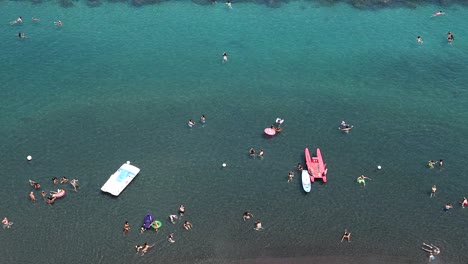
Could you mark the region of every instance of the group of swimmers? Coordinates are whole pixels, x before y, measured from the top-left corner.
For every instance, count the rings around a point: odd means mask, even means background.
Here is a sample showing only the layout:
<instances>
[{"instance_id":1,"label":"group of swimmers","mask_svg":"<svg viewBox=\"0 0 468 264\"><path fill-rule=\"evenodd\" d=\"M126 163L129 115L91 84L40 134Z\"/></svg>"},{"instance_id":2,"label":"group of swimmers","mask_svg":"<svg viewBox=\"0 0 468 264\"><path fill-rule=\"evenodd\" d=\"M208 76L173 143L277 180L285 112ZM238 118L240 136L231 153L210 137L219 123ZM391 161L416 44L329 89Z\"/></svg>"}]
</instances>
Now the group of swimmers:
<instances>
[{"instance_id":1,"label":"group of swimmers","mask_svg":"<svg viewBox=\"0 0 468 264\"><path fill-rule=\"evenodd\" d=\"M258 155L256 155L256 152L254 148L252 148L254 147L250 148L249 153L250 156L254 158L257 156L260 156L258 157L263 158L264 154L264 152L263 148L260 149Z\"/></svg>"},{"instance_id":2,"label":"group of swimmers","mask_svg":"<svg viewBox=\"0 0 468 264\"><path fill-rule=\"evenodd\" d=\"M10 22L10 25L14 25L18 23L23 23L23 20L21 16L16 19ZM18 37L22 39L27 38L27 37L24 32L19 32L18 35ZM54 25L61 27L63 25L62 21L59 20L54 22ZM40 21L40 19L35 17L32 17L32 21Z\"/></svg>"},{"instance_id":3,"label":"group of swimmers","mask_svg":"<svg viewBox=\"0 0 468 264\"><path fill-rule=\"evenodd\" d=\"M464 198L463 196L462 201L459 202L462 207L463 208L468 207L468 200L465 196ZM453 205L451 203L447 203L447 205L446 203L443 209L444 211L448 211L453 208Z\"/></svg>"},{"instance_id":4,"label":"group of swimmers","mask_svg":"<svg viewBox=\"0 0 468 264\"><path fill-rule=\"evenodd\" d=\"M180 204L179 209L179 215L177 215L173 214L169 215L169 220L170 220L172 224L177 224L176 223L178 219L183 217L185 213L185 206ZM148 249L152 248L155 244L151 245L145 242L146 243L142 246L140 245L136 245L135 247L137 254L141 252L141 256L143 256L146 252L147 254ZM123 231L124 235L130 232L130 224L126 220L123 227ZM183 228L186 230L190 230L194 227L192 223L188 221L184 221ZM172 243L176 242L174 238L174 233L170 233L167 238L168 242ZM157 232L159 227L160 227L160 223L157 222L159 221L153 221L152 225ZM146 231L145 225L142 225L140 229L140 233L142 233Z\"/></svg>"},{"instance_id":5,"label":"group of swimmers","mask_svg":"<svg viewBox=\"0 0 468 264\"><path fill-rule=\"evenodd\" d=\"M52 190L48 196L47 192L43 190L41 192L42 197L43 197L48 204L53 204L57 198L63 196L62 193L65 193L65 190L59 188L57 192L53 191ZM35 189L37 190L41 188L41 184L32 180L29 180L29 184ZM78 180L73 178L70 182L70 185L75 189L73 190L77 191L78 185ZM34 192L34 191L29 192L29 199L34 202L38 200L36 198ZM69 182L67 178L63 176L60 180L60 184L61 184ZM59 181L55 176L52 180L53 184L55 185L59 184Z\"/></svg>"},{"instance_id":6,"label":"group of swimmers","mask_svg":"<svg viewBox=\"0 0 468 264\"><path fill-rule=\"evenodd\" d=\"M191 127L195 126L196 122L191 119L189 119L188 124L189 127ZM205 125L206 119L205 115L201 115L200 120L200 121L203 125L204 123Z\"/></svg>"},{"instance_id":7,"label":"group of swimmers","mask_svg":"<svg viewBox=\"0 0 468 264\"><path fill-rule=\"evenodd\" d=\"M243 215L243 220L245 221L249 220L254 217L252 213L249 211L245 211ZM254 230L259 231L263 230L263 227L261 221L256 221L254 224Z\"/></svg>"},{"instance_id":8,"label":"group of swimmers","mask_svg":"<svg viewBox=\"0 0 468 264\"><path fill-rule=\"evenodd\" d=\"M447 40L450 45L454 40L454 37L453 33L449 32L447 34ZM433 14L433 17L440 16L438 15L443 15L446 14L442 11L438 11ZM416 39L419 44L422 44L423 42L422 38L419 35Z\"/></svg>"},{"instance_id":9,"label":"group of swimmers","mask_svg":"<svg viewBox=\"0 0 468 264\"><path fill-rule=\"evenodd\" d=\"M230 1L228 1L224 3L228 6L228 7L232 9L232 2ZM212 4L216 4L217 2L217 0L212 0Z\"/></svg>"}]
</instances>

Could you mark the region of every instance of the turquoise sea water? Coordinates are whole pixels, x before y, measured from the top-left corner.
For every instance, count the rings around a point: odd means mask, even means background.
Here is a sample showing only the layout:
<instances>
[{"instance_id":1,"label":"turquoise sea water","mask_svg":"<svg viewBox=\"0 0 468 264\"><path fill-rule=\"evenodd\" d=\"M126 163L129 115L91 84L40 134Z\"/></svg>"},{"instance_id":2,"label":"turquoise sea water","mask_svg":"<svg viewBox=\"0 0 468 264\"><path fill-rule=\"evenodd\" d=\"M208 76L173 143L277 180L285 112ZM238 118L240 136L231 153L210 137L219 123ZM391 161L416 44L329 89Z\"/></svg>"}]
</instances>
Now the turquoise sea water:
<instances>
[{"instance_id":1,"label":"turquoise sea water","mask_svg":"<svg viewBox=\"0 0 468 264\"><path fill-rule=\"evenodd\" d=\"M54 3L35 4L6 1L0 3L0 46L1 136L0 217L7 216L14 224L12 229L0 230L0 253L7 263L207 263L238 262L243 259L267 257L342 256L350 259L366 256L387 256L405 263L426 263L428 258L420 248L422 242L434 243L442 249L437 263L464 263L468 261L467 222L468 213L457 202L467 194L465 155L467 151L466 92L468 58L465 19L468 9L456 5L444 8L446 16L430 17L441 7L428 5L410 9L357 10L347 5L322 6L306 2L292 2L275 9L260 5L234 3L230 10L223 3L203 6L178 1L137 8L120 3L107 3L95 8L78 3L72 8L62 8ZM287 184L287 173L303 160L303 147L320 148L329 169L328 184L314 183L310 194L303 194L298 173L292 183ZM30 203L28 179L38 180L46 191L55 190L51 178L63 176L79 179L80 190L76 193L66 184L67 196L50 206L35 192L39 202ZM128 159L142 171L117 199L101 193L100 188L111 174ZM161 232L139 234L138 229L148 211L164 222ZM180 203L186 206L185 219L195 225L191 232L184 231L181 223L172 226L166 216L176 213ZM277 117L284 118L283 134L267 139L262 133ZM146 241L157 244L144 257L136 256L133 247ZM187 119L198 120L201 114L207 115L207 124L188 129ZM266 150L264 159L252 159L247 154L250 147ZM343 119L355 126L349 134L340 133L337 128ZM444 168L429 169L425 164L432 159L444 159ZM361 173L371 178L364 189L354 181ZM352 243L339 242L345 227L352 233ZM250 209L255 217L253 221L242 222L242 212ZM265 228L261 233L252 230L253 222L260 219ZM123 237L121 230L125 220L132 225L131 233ZM454 44L447 44L446 34L449 30L455 34ZM436 198L428 198L433 183L438 186ZM442 207L447 201L454 205L453 211L443 212ZM18 15L23 17L24 24L9 25ZM166 242L168 233L175 233L176 244ZM229 62L222 63L222 52L229 53ZM19 40L17 32L24 32L29 38ZM53 26L56 20L64 21L62 27ZM425 41L422 45L415 42L418 35ZM33 155L33 161L27 164L25 156ZM33 16L42 19L36 23L30 20Z\"/></svg>"}]
</instances>

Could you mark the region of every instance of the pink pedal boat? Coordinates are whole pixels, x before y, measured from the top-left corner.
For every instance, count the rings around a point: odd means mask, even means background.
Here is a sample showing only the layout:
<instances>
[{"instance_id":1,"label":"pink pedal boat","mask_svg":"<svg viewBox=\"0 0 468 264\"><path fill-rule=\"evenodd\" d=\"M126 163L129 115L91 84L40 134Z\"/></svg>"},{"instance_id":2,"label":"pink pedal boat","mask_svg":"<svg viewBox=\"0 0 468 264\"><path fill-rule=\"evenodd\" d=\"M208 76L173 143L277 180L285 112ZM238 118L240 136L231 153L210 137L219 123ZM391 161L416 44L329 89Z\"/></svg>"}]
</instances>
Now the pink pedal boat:
<instances>
[{"instance_id":1,"label":"pink pedal boat","mask_svg":"<svg viewBox=\"0 0 468 264\"><path fill-rule=\"evenodd\" d=\"M317 151L317 156L315 157L311 157L308 148L305 148L305 158L308 172L310 176L311 182L314 182L316 178L317 179L321 179L325 184L327 181L327 170L326 165L323 161L321 153L319 148L317 148L316 153Z\"/></svg>"}]
</instances>

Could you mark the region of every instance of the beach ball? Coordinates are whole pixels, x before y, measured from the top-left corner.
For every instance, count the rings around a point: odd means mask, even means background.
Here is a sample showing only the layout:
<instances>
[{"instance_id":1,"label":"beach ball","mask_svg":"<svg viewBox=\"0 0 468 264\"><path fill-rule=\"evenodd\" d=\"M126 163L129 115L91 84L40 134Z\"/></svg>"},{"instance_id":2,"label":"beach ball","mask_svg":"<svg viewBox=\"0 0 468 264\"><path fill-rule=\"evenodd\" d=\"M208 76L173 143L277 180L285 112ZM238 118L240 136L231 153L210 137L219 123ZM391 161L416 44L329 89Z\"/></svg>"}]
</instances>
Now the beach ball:
<instances>
[{"instance_id":1,"label":"beach ball","mask_svg":"<svg viewBox=\"0 0 468 264\"><path fill-rule=\"evenodd\" d=\"M224 163L223 162L222 167L226 167L227 165L228 164Z\"/></svg>"},{"instance_id":2,"label":"beach ball","mask_svg":"<svg viewBox=\"0 0 468 264\"><path fill-rule=\"evenodd\" d=\"M377 169L380 170L381 168L380 164L379 166L378 164Z\"/></svg>"},{"instance_id":3,"label":"beach ball","mask_svg":"<svg viewBox=\"0 0 468 264\"><path fill-rule=\"evenodd\" d=\"M27 158L28 161L31 161L32 160L32 156L30 155L28 155Z\"/></svg>"}]
</instances>

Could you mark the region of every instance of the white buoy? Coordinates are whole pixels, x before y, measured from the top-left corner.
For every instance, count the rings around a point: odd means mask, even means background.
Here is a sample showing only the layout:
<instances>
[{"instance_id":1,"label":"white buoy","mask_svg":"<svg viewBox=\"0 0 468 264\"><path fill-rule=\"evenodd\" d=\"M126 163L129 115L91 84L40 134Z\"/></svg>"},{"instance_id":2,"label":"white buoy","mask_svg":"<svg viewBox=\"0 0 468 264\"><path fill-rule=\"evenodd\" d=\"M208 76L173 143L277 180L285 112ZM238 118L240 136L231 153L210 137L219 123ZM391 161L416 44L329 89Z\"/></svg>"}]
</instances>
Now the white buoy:
<instances>
[{"instance_id":1,"label":"white buoy","mask_svg":"<svg viewBox=\"0 0 468 264\"><path fill-rule=\"evenodd\" d=\"M227 165L228 164L224 163L223 162L222 167L226 167Z\"/></svg>"},{"instance_id":2,"label":"white buoy","mask_svg":"<svg viewBox=\"0 0 468 264\"><path fill-rule=\"evenodd\" d=\"M28 161L31 161L32 160L32 156L30 155L28 155L27 158Z\"/></svg>"},{"instance_id":3,"label":"white buoy","mask_svg":"<svg viewBox=\"0 0 468 264\"><path fill-rule=\"evenodd\" d=\"M378 170L381 170L381 166L379 164L377 167Z\"/></svg>"}]
</instances>

